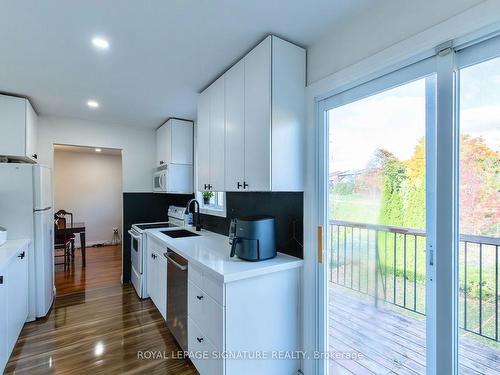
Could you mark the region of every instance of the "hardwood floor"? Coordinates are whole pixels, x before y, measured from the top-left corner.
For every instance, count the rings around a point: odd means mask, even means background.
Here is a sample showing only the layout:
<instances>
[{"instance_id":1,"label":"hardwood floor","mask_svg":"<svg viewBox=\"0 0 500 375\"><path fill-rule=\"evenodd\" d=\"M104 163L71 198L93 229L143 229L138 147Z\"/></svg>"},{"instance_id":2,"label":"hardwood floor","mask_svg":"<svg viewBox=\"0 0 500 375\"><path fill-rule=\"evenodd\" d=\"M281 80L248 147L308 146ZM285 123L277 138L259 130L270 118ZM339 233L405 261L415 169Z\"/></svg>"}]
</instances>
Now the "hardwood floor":
<instances>
[{"instance_id":1,"label":"hardwood floor","mask_svg":"<svg viewBox=\"0 0 500 375\"><path fill-rule=\"evenodd\" d=\"M86 251L86 268L81 268L82 261L80 249L76 250L74 262L65 269L63 264L55 266L55 283L58 296L69 293L110 286L116 286L121 284L121 244L115 246L89 247Z\"/></svg>"},{"instance_id":2,"label":"hardwood floor","mask_svg":"<svg viewBox=\"0 0 500 375\"><path fill-rule=\"evenodd\" d=\"M87 266L82 273L79 263L82 259L77 255L75 266L64 272L64 266L58 266L56 274L56 282L58 293L54 306L46 318L25 324L5 370L6 374L170 374L186 375L199 374L189 360L173 358L180 349L166 326L165 322L150 299L140 301L131 285L120 285L121 263L121 247L89 248L87 252Z\"/></svg>"}]
</instances>

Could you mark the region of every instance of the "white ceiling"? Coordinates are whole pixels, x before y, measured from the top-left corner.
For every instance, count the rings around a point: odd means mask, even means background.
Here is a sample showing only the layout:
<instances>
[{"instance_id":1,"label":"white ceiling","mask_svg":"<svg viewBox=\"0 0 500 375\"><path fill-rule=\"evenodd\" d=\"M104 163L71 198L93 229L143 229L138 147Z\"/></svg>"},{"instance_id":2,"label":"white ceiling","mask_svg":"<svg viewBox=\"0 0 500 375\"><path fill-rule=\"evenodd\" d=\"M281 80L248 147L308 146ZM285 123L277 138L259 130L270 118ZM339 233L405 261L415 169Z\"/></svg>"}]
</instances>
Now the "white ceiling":
<instances>
[{"instance_id":1,"label":"white ceiling","mask_svg":"<svg viewBox=\"0 0 500 375\"><path fill-rule=\"evenodd\" d=\"M195 119L197 94L269 33L275 34L306 47L334 26L366 9L372 0L148 0L84 0L76 1L58 0L2 0L0 4L0 91L29 97L40 114L71 117L100 122L138 126L156 127L168 117ZM93 36L105 36L111 45L108 51L98 51L90 44ZM91 111L85 104L90 98L100 102L100 108Z\"/></svg>"}]
</instances>

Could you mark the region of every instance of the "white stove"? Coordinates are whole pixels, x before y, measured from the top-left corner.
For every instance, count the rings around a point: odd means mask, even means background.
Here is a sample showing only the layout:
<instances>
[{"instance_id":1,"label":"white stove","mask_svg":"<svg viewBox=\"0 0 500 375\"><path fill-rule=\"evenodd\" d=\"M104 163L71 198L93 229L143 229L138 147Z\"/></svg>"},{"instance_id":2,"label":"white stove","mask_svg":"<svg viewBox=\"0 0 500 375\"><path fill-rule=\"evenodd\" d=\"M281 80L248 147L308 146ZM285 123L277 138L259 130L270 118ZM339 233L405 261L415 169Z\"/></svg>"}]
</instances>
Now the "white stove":
<instances>
[{"instance_id":1,"label":"white stove","mask_svg":"<svg viewBox=\"0 0 500 375\"><path fill-rule=\"evenodd\" d=\"M131 237L131 281L137 293L140 298L148 298L146 283L147 278L146 241L145 231L149 229L165 229L173 227L184 227L184 217L185 207L170 206L168 212L169 222L163 222L141 223L133 224L128 232Z\"/></svg>"}]
</instances>

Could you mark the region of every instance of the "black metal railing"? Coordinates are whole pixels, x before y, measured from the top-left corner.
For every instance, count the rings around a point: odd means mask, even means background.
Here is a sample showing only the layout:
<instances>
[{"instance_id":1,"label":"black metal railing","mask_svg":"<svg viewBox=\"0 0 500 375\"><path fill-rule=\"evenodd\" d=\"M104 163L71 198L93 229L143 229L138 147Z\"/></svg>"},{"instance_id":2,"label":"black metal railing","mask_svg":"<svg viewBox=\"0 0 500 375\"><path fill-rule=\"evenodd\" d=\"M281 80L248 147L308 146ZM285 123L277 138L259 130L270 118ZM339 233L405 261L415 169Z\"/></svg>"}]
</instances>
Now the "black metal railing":
<instances>
[{"instance_id":1,"label":"black metal railing","mask_svg":"<svg viewBox=\"0 0 500 375\"><path fill-rule=\"evenodd\" d=\"M346 287L374 298L375 305L382 301L425 316L426 244L425 231L417 229L332 220L328 231L329 250L329 280L334 283ZM499 338L498 316L499 284L498 274L500 238L483 236L461 235L459 248L460 312L459 326L467 331L498 342Z\"/></svg>"}]
</instances>

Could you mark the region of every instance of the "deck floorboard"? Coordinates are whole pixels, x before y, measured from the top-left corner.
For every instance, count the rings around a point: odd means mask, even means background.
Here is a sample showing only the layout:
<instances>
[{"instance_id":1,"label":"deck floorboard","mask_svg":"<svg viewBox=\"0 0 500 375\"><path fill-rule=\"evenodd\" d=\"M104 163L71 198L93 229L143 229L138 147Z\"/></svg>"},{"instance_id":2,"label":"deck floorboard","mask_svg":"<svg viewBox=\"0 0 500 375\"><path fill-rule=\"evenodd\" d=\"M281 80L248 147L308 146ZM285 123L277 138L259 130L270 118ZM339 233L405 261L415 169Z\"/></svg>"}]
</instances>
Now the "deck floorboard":
<instances>
[{"instance_id":1,"label":"deck floorboard","mask_svg":"<svg viewBox=\"0 0 500 375\"><path fill-rule=\"evenodd\" d=\"M331 359L329 365L332 374L338 374L387 374L424 375L426 366L426 334L425 317L410 313L381 302L375 307L373 299L344 287L329 283L329 350L338 353L360 353L362 357L354 359ZM461 375L500 375L500 350L482 343L472 337L462 337L460 341L460 362L459 371Z\"/></svg>"}]
</instances>

